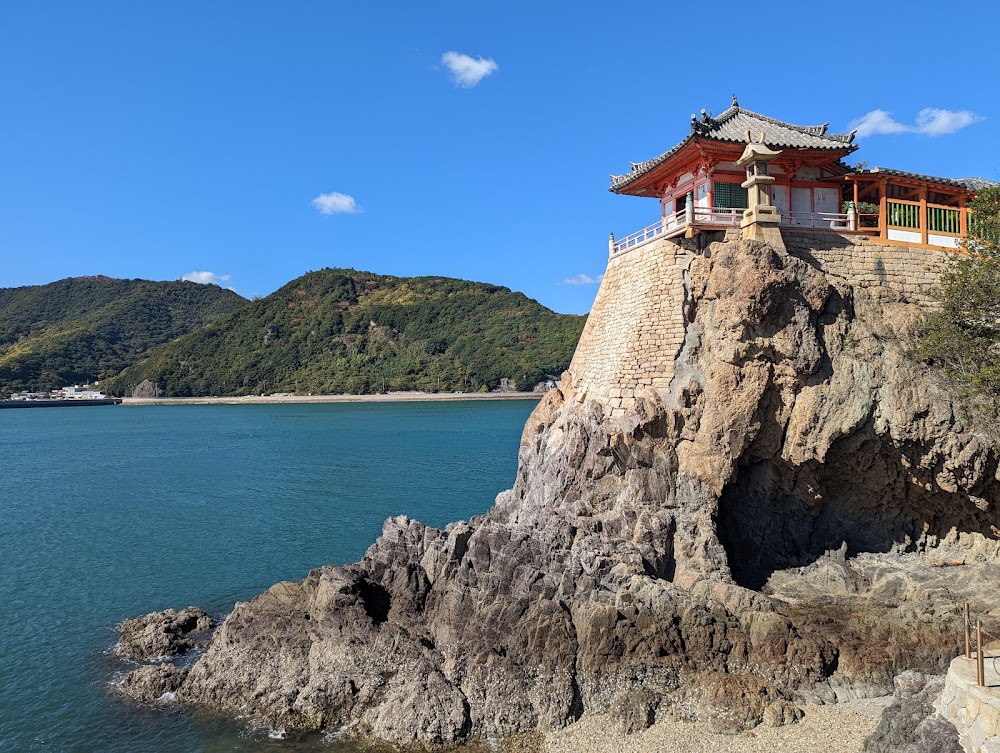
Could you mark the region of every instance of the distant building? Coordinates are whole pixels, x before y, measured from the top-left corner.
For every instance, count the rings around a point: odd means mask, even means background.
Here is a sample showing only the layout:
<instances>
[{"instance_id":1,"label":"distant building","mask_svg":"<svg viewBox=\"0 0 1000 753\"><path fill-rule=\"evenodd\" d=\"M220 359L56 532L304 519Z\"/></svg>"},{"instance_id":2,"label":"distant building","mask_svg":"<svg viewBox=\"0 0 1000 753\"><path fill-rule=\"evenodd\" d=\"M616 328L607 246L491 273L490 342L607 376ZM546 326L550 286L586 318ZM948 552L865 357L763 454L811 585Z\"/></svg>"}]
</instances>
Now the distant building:
<instances>
[{"instance_id":1,"label":"distant building","mask_svg":"<svg viewBox=\"0 0 1000 753\"><path fill-rule=\"evenodd\" d=\"M84 400L105 399L106 395L98 390L88 385L74 385L71 387L65 387L60 389L54 390L49 394L52 399L61 399L74 400L72 399Z\"/></svg>"},{"instance_id":2,"label":"distant building","mask_svg":"<svg viewBox=\"0 0 1000 753\"><path fill-rule=\"evenodd\" d=\"M692 115L689 134L678 144L656 157L632 164L630 172L611 177L611 192L655 199L660 203L659 221L622 239L610 238L609 250L612 255L657 237L691 236L700 231L740 225L748 208L747 191L748 172L737 164L748 143L756 140L778 154L766 164L770 202L776 212L779 226L864 234L888 244L938 248L957 248L968 231L967 203L978 190L999 184L982 178L941 178L881 167L856 171L842 160L858 148L854 134L829 134L827 125L797 126L741 108L734 95L732 106L716 117L702 110L700 118Z\"/></svg>"},{"instance_id":3,"label":"distant building","mask_svg":"<svg viewBox=\"0 0 1000 753\"><path fill-rule=\"evenodd\" d=\"M10 400L24 401L31 400L41 400L50 398L50 392L35 392L23 391L11 394Z\"/></svg>"}]
</instances>

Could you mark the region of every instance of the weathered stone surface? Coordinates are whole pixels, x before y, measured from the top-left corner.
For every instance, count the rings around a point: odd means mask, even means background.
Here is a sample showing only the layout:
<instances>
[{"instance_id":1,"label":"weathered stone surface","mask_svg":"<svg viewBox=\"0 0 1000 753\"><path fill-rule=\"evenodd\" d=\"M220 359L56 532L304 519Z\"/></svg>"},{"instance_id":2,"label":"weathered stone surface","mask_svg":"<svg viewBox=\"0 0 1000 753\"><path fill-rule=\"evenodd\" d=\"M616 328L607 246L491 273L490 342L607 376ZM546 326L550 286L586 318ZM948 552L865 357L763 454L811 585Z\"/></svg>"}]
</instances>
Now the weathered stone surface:
<instances>
[{"instance_id":1,"label":"weathered stone surface","mask_svg":"<svg viewBox=\"0 0 1000 753\"><path fill-rule=\"evenodd\" d=\"M627 735L647 729L655 723L657 714L663 699L658 695L642 688L638 688L623 694L612 706L612 713L622 720L624 730Z\"/></svg>"},{"instance_id":2,"label":"weathered stone surface","mask_svg":"<svg viewBox=\"0 0 1000 753\"><path fill-rule=\"evenodd\" d=\"M127 619L118 626L121 636L115 650L124 657L139 661L151 661L180 654L198 644L192 636L205 633L213 627L213 621L207 613L196 607L190 606L180 611L172 609L151 613L143 617Z\"/></svg>"},{"instance_id":3,"label":"weathered stone surface","mask_svg":"<svg viewBox=\"0 0 1000 753\"><path fill-rule=\"evenodd\" d=\"M772 726L778 726L795 720L795 707L787 703L784 693L768 681L753 675L716 672L707 672L696 675L684 687L680 694L681 698L672 709L675 715L693 720L707 722L714 732L733 733L754 728L767 719Z\"/></svg>"},{"instance_id":4,"label":"weathered stone surface","mask_svg":"<svg viewBox=\"0 0 1000 753\"><path fill-rule=\"evenodd\" d=\"M827 701L887 691L895 674L909 666L935 671L955 653L962 599L977 601L998 587L998 459L994 435L960 418L929 373L906 359L907 337L921 309L890 276L865 285L829 270L789 241L790 253L756 242L727 241L695 253L693 247L658 242L612 261L572 366L524 426L516 482L486 515L438 531L406 518L392 518L360 563L315 569L300 583L282 583L234 609L177 692L178 698L251 715L279 727L333 729L357 721L352 730L397 742L431 746L471 737L507 737L532 729L564 726L586 711L615 711L629 729L639 729L659 712L704 719L720 730L793 721L797 698ZM958 553L966 566L933 567Z\"/></svg>"},{"instance_id":5,"label":"weathered stone surface","mask_svg":"<svg viewBox=\"0 0 1000 753\"><path fill-rule=\"evenodd\" d=\"M945 720L934 708L933 704L939 698L944 687L944 677L927 675L913 671L907 671L896 677L894 683L893 703L884 710L878 727L865 741L865 753L963 753L956 728Z\"/></svg>"},{"instance_id":6,"label":"weathered stone surface","mask_svg":"<svg viewBox=\"0 0 1000 753\"><path fill-rule=\"evenodd\" d=\"M132 395L135 398L159 398L165 396L165 391L157 384L149 380L144 380L134 388Z\"/></svg>"},{"instance_id":7,"label":"weathered stone surface","mask_svg":"<svg viewBox=\"0 0 1000 753\"><path fill-rule=\"evenodd\" d=\"M149 703L162 700L166 694L174 693L181 685L187 674L187 670L168 663L145 665L130 672L117 687L121 692L136 701Z\"/></svg>"},{"instance_id":8,"label":"weathered stone surface","mask_svg":"<svg viewBox=\"0 0 1000 753\"><path fill-rule=\"evenodd\" d=\"M765 725L773 727L780 727L797 722L803 718L804 714L803 710L794 704L784 700L780 700L771 704L765 708L762 717L762 721Z\"/></svg>"}]
</instances>

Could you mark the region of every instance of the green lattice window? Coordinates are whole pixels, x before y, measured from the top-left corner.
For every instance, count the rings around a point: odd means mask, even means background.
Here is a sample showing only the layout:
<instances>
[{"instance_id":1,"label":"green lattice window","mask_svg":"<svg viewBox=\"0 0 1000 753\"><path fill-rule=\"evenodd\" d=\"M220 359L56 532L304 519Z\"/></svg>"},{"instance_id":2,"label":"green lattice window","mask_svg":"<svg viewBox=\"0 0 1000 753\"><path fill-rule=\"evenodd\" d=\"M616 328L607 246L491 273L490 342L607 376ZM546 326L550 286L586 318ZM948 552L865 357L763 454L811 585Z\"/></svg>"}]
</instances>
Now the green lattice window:
<instances>
[{"instance_id":1,"label":"green lattice window","mask_svg":"<svg viewBox=\"0 0 1000 753\"><path fill-rule=\"evenodd\" d=\"M746 189L743 189L739 183L714 182L713 207L745 209L748 207Z\"/></svg>"}]
</instances>

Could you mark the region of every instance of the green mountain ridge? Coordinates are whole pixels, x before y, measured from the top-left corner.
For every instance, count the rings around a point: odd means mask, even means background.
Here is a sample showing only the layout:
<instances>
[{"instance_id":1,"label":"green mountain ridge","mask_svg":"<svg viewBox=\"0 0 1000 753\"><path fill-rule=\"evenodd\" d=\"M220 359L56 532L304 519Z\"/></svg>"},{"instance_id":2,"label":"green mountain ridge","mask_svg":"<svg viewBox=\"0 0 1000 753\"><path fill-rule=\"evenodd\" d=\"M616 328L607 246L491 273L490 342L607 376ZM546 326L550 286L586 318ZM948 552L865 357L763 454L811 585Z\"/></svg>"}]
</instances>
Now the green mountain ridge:
<instances>
[{"instance_id":1,"label":"green mountain ridge","mask_svg":"<svg viewBox=\"0 0 1000 753\"><path fill-rule=\"evenodd\" d=\"M503 378L514 380L518 389L530 389L547 375L557 375L568 366L585 321L585 316L557 314L523 295L498 286L443 277L395 277L348 269L326 269L302 275L277 291L176 340L151 349L141 361L101 385L111 394L128 395L146 379L161 387L168 396L238 395L283 392L326 394L347 393L360 394L401 390L472 391L497 388Z\"/></svg>"},{"instance_id":2,"label":"green mountain ridge","mask_svg":"<svg viewBox=\"0 0 1000 753\"><path fill-rule=\"evenodd\" d=\"M89 382L115 375L134 362L148 349L187 334L246 305L247 301L235 293L215 286L183 281L153 281L92 276L69 278L44 285L0 289L0 395L21 390L46 390L71 384Z\"/></svg>"}]
</instances>

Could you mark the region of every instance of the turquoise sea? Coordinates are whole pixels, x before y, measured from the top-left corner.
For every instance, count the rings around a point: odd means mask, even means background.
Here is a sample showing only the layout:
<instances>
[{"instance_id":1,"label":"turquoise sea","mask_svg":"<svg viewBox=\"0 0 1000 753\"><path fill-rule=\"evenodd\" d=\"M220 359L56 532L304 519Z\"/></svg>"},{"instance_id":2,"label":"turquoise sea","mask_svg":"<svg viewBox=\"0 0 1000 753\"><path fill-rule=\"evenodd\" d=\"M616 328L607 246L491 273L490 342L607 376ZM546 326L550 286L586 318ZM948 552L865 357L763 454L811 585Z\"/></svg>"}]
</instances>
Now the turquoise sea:
<instances>
[{"instance_id":1,"label":"turquoise sea","mask_svg":"<svg viewBox=\"0 0 1000 753\"><path fill-rule=\"evenodd\" d=\"M127 668L108 651L116 641L115 624L127 617L192 603L220 615L279 581L301 579L313 566L357 560L378 535L384 518L403 513L436 527L486 511L497 493L513 484L520 431L535 401L475 402L219 406L107 407L0 411L0 751L140 751L147 753L190 751L348 751L349 746L317 736L278 740L270 730L210 714L129 706L108 692L109 679Z\"/></svg>"}]
</instances>

